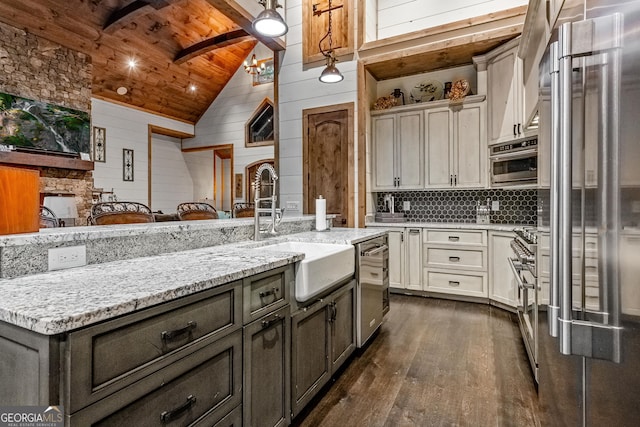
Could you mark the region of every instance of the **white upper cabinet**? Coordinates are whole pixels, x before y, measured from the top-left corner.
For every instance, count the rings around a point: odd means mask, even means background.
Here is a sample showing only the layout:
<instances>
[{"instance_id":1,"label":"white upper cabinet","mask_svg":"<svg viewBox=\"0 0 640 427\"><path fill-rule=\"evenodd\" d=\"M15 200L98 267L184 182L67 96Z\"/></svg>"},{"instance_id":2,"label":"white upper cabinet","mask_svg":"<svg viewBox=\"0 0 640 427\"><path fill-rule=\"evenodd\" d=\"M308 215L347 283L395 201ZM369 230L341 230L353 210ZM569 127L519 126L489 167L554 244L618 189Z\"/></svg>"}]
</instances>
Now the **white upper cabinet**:
<instances>
[{"instance_id":1,"label":"white upper cabinet","mask_svg":"<svg viewBox=\"0 0 640 427\"><path fill-rule=\"evenodd\" d=\"M425 188L484 188L487 183L486 173L487 159L487 151L485 121L485 103L481 102L453 108L443 107L425 111L425 140L426 150L425 173Z\"/></svg>"},{"instance_id":2,"label":"white upper cabinet","mask_svg":"<svg viewBox=\"0 0 640 427\"><path fill-rule=\"evenodd\" d=\"M376 116L372 118L373 136L373 151L372 164L374 169L373 178L373 190L384 190L417 189L423 188L423 159L424 155L423 130L423 114L421 110Z\"/></svg>"},{"instance_id":3,"label":"white upper cabinet","mask_svg":"<svg viewBox=\"0 0 640 427\"><path fill-rule=\"evenodd\" d=\"M517 56L518 44L518 38L500 46L491 52L485 55L487 62L487 93L488 115L488 144L498 143L524 137L524 124L523 115L524 93L522 79L522 60Z\"/></svg>"}]
</instances>

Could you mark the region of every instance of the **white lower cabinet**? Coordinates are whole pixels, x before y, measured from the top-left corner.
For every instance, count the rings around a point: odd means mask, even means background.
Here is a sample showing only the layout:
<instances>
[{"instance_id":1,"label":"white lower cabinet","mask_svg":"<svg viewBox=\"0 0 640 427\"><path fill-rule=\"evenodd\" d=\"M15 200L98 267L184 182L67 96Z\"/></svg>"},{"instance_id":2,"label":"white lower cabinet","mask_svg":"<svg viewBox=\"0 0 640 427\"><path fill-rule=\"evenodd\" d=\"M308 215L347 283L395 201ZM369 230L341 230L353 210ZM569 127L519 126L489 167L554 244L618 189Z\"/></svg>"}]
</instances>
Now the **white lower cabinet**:
<instances>
[{"instance_id":1,"label":"white lower cabinet","mask_svg":"<svg viewBox=\"0 0 640 427\"><path fill-rule=\"evenodd\" d=\"M405 230L406 250L406 289L411 290L423 290L422 269L422 241L421 237L422 233L422 228L408 228Z\"/></svg>"},{"instance_id":2,"label":"white lower cabinet","mask_svg":"<svg viewBox=\"0 0 640 427\"><path fill-rule=\"evenodd\" d=\"M490 231L489 234L489 298L492 300L513 308L517 307L517 285L512 271L508 263L508 258L511 257L512 252L510 244L514 237L513 232L506 232Z\"/></svg>"},{"instance_id":3,"label":"white lower cabinet","mask_svg":"<svg viewBox=\"0 0 640 427\"><path fill-rule=\"evenodd\" d=\"M425 229L423 236L423 275L425 284L424 290L431 292L484 298L488 297L487 284L487 230L441 229Z\"/></svg>"},{"instance_id":4,"label":"white lower cabinet","mask_svg":"<svg viewBox=\"0 0 640 427\"><path fill-rule=\"evenodd\" d=\"M404 240L404 229L400 229L399 231L389 231L388 234L389 258L389 286L392 288L404 288Z\"/></svg>"}]
</instances>

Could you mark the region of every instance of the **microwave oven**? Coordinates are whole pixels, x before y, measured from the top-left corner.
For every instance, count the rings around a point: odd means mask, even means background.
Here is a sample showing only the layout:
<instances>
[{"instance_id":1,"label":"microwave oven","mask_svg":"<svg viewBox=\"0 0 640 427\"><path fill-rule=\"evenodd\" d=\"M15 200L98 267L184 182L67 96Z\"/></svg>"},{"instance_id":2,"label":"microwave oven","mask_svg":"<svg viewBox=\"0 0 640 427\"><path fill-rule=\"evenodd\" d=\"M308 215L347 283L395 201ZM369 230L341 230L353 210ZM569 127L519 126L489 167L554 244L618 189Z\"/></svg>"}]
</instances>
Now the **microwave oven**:
<instances>
[{"instance_id":1,"label":"microwave oven","mask_svg":"<svg viewBox=\"0 0 640 427\"><path fill-rule=\"evenodd\" d=\"M538 152L537 147L538 141L536 136L512 141L507 143L497 144L490 147L490 159L491 181L492 186L517 185L529 185L537 183L537 157Z\"/></svg>"}]
</instances>

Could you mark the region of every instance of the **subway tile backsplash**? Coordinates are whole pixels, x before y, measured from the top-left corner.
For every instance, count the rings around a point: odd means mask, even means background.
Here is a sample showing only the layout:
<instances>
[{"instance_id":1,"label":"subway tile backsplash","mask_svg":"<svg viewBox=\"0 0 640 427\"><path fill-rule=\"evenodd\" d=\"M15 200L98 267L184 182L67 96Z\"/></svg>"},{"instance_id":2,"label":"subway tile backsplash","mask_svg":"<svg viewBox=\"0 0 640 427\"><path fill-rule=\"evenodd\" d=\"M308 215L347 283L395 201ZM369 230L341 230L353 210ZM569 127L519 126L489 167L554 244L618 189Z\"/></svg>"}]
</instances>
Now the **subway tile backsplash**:
<instances>
[{"instance_id":1,"label":"subway tile backsplash","mask_svg":"<svg viewBox=\"0 0 640 427\"><path fill-rule=\"evenodd\" d=\"M499 203L499 210L491 212L491 223L502 224L514 224L537 225L537 190L516 190L493 189L489 190L449 190L427 191L404 191L387 193L383 192L376 193L376 212L385 212L384 197L386 193L395 196L395 211L401 213L404 201L410 201L410 210L404 213L408 222L437 222L476 223L476 206L478 201L485 205L488 198Z\"/></svg>"}]
</instances>

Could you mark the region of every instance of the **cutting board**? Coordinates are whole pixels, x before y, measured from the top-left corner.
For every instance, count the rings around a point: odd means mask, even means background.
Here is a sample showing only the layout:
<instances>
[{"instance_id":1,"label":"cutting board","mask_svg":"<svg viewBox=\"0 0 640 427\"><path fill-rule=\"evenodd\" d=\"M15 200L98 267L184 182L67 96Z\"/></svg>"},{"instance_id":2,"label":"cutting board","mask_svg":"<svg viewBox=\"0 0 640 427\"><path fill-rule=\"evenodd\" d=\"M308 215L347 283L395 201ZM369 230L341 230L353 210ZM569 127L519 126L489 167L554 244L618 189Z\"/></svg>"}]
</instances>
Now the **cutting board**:
<instances>
[{"instance_id":1,"label":"cutting board","mask_svg":"<svg viewBox=\"0 0 640 427\"><path fill-rule=\"evenodd\" d=\"M39 172L34 170L4 166L0 166L0 235L33 232L39 231L39 214L40 210L39 191Z\"/></svg>"}]
</instances>

